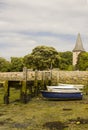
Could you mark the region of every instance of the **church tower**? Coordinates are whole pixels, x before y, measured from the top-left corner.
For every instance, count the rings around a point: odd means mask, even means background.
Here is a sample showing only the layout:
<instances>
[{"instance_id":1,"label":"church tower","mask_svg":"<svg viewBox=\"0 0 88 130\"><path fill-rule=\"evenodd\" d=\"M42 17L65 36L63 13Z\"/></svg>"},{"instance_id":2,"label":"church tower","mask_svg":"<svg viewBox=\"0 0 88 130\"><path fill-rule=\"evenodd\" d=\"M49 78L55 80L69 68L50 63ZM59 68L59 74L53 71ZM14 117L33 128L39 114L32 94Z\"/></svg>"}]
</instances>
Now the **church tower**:
<instances>
[{"instance_id":1,"label":"church tower","mask_svg":"<svg viewBox=\"0 0 88 130\"><path fill-rule=\"evenodd\" d=\"M77 62L78 56L81 52L84 52L85 50L83 47L83 46L82 42L81 37L79 32L78 34L75 47L73 50L73 66L75 66Z\"/></svg>"}]
</instances>

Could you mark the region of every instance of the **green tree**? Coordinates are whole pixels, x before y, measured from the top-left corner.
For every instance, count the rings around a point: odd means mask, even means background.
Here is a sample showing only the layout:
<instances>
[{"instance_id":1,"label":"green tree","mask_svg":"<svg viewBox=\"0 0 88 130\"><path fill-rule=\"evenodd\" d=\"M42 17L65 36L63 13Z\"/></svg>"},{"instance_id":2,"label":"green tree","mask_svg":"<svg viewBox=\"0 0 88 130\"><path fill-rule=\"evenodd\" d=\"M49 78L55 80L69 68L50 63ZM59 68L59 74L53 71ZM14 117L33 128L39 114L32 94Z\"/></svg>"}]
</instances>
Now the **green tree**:
<instances>
[{"instance_id":1,"label":"green tree","mask_svg":"<svg viewBox=\"0 0 88 130\"><path fill-rule=\"evenodd\" d=\"M81 70L88 70L88 52L81 52L78 57L77 64L76 65L76 69Z\"/></svg>"},{"instance_id":2,"label":"green tree","mask_svg":"<svg viewBox=\"0 0 88 130\"><path fill-rule=\"evenodd\" d=\"M29 55L24 56L23 61L24 65L28 68L31 69L35 68L33 66L33 55L31 54L27 54Z\"/></svg>"},{"instance_id":3,"label":"green tree","mask_svg":"<svg viewBox=\"0 0 88 130\"><path fill-rule=\"evenodd\" d=\"M64 52L60 52L59 54L61 58L60 61L60 69L63 70L72 70L72 52L68 51Z\"/></svg>"},{"instance_id":4,"label":"green tree","mask_svg":"<svg viewBox=\"0 0 88 130\"><path fill-rule=\"evenodd\" d=\"M57 51L52 47L42 46L38 46L34 48L31 54L26 55L24 58L24 64L30 68L41 70L49 69L51 66L51 64L53 68L58 66L59 62L59 58L60 58Z\"/></svg>"},{"instance_id":5,"label":"green tree","mask_svg":"<svg viewBox=\"0 0 88 130\"><path fill-rule=\"evenodd\" d=\"M24 67L23 62L23 58L13 57L11 57L11 71L15 72L20 71L24 70L23 69L23 65Z\"/></svg>"},{"instance_id":6,"label":"green tree","mask_svg":"<svg viewBox=\"0 0 88 130\"><path fill-rule=\"evenodd\" d=\"M10 71L10 62L5 59L1 57L0 58L0 71L2 72L6 72Z\"/></svg>"}]
</instances>

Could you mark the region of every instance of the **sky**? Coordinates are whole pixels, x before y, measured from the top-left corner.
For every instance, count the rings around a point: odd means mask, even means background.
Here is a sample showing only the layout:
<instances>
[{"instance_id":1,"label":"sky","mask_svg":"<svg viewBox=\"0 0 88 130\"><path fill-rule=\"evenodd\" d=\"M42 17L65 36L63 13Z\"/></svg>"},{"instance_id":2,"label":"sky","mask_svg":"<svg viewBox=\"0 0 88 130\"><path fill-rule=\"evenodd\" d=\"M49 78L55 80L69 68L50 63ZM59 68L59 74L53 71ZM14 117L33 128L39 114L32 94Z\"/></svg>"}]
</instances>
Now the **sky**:
<instances>
[{"instance_id":1,"label":"sky","mask_svg":"<svg viewBox=\"0 0 88 130\"><path fill-rule=\"evenodd\" d=\"M73 50L75 46L78 33L80 33L83 44L83 46L87 52L88 50L88 0L0 0L0 57L2 57L8 60L12 57L23 57L28 54L30 54L35 47L44 45L45 46L49 46L53 47L59 52L71 51Z\"/></svg>"}]
</instances>

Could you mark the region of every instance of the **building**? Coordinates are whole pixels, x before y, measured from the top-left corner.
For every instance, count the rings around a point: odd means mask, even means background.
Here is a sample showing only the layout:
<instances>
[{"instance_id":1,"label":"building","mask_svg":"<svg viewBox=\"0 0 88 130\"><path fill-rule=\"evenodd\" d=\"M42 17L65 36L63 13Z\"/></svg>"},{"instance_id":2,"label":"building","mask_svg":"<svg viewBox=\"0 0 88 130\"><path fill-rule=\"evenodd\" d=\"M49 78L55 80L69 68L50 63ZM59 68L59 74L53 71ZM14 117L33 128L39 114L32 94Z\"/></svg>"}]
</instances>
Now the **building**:
<instances>
[{"instance_id":1,"label":"building","mask_svg":"<svg viewBox=\"0 0 88 130\"><path fill-rule=\"evenodd\" d=\"M75 46L73 50L73 66L75 66L77 62L78 56L80 53L85 51L84 47L83 49L83 45L80 34L79 32L78 34Z\"/></svg>"}]
</instances>

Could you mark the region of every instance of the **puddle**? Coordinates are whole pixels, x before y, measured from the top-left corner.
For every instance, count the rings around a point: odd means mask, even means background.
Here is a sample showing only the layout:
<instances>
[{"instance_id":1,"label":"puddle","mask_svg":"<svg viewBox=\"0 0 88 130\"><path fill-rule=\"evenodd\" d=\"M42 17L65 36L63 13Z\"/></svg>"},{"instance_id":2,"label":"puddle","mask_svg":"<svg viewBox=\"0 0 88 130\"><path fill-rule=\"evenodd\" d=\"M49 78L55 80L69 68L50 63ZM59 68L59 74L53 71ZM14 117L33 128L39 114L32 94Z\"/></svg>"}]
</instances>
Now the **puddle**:
<instances>
[{"instance_id":1,"label":"puddle","mask_svg":"<svg viewBox=\"0 0 88 130\"><path fill-rule=\"evenodd\" d=\"M12 126L12 128L18 128L16 129L21 128L19 129L24 128L26 129L29 125L27 122L27 124L25 123L13 123Z\"/></svg>"},{"instance_id":2,"label":"puddle","mask_svg":"<svg viewBox=\"0 0 88 130\"><path fill-rule=\"evenodd\" d=\"M3 116L5 114L1 113L0 112L0 116Z\"/></svg>"},{"instance_id":3,"label":"puddle","mask_svg":"<svg viewBox=\"0 0 88 130\"><path fill-rule=\"evenodd\" d=\"M54 121L56 122L47 122L44 124L43 125L44 128L47 128L51 130L64 130L65 127L69 127L67 126L63 123L59 121Z\"/></svg>"},{"instance_id":4,"label":"puddle","mask_svg":"<svg viewBox=\"0 0 88 130\"><path fill-rule=\"evenodd\" d=\"M4 121L0 121L0 126L2 126L6 123Z\"/></svg>"}]
</instances>

